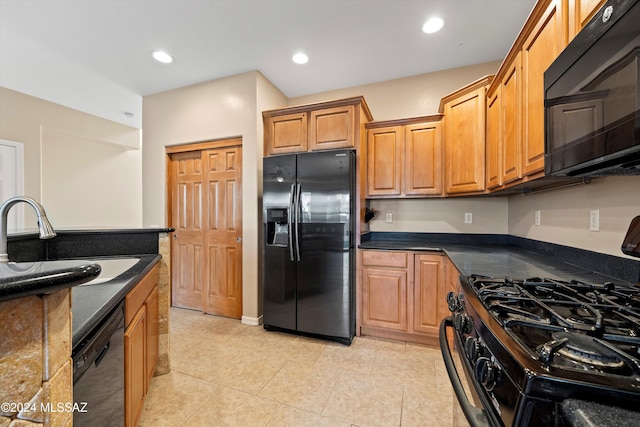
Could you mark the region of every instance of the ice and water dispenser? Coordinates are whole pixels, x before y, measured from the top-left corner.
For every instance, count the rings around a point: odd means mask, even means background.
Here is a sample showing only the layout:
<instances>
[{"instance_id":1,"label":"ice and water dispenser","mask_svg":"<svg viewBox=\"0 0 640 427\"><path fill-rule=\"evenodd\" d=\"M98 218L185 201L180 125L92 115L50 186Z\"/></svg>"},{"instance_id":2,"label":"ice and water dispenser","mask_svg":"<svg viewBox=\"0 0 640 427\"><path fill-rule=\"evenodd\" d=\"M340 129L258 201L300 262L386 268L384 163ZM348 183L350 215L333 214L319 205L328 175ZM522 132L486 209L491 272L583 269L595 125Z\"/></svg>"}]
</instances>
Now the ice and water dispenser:
<instances>
[{"instance_id":1,"label":"ice and water dispenser","mask_svg":"<svg viewBox=\"0 0 640 427\"><path fill-rule=\"evenodd\" d=\"M284 207L278 208L267 208L267 216L266 220L267 226L267 246L287 246L289 238L288 221L288 208Z\"/></svg>"}]
</instances>

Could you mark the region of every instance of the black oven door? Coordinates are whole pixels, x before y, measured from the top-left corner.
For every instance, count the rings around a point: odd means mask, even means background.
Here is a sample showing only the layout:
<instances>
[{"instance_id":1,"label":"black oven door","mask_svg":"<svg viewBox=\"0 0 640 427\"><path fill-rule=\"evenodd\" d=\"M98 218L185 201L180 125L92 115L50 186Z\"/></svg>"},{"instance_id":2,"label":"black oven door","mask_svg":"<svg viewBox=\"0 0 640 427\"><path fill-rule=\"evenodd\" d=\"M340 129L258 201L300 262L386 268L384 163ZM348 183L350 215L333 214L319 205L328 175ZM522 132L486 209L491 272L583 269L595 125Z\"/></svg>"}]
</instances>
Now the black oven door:
<instances>
[{"instance_id":1,"label":"black oven door","mask_svg":"<svg viewBox=\"0 0 640 427\"><path fill-rule=\"evenodd\" d=\"M609 0L544 73L545 95L545 171L546 175L591 176L618 174L640 174L640 24L640 2L636 0Z\"/></svg>"},{"instance_id":2,"label":"black oven door","mask_svg":"<svg viewBox=\"0 0 640 427\"><path fill-rule=\"evenodd\" d=\"M485 409L492 407L491 403L487 401L483 392L478 389L479 385L475 381L471 373L472 367L464 354L461 355L460 360L463 366L465 377L469 379L471 386L475 388L474 395L482 404L482 408L476 407L466 393L455 363L451 348L453 343L449 343L447 332L447 328L454 331L453 335L456 348L463 349L463 344L459 335L455 330L452 317L447 317L441 322L439 330L439 338L440 346L446 369L455 394L464 415L471 427L497 427L503 425L494 413Z\"/></svg>"}]
</instances>

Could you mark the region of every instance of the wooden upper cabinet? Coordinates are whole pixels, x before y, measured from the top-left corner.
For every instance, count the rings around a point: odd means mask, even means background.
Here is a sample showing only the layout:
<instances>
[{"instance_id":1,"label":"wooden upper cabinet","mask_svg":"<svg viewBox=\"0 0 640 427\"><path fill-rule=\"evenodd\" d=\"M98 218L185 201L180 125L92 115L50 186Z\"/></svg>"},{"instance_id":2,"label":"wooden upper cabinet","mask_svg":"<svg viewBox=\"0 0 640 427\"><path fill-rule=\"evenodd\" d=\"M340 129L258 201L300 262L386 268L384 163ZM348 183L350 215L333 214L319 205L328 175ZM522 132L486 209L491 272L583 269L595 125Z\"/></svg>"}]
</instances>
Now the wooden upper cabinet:
<instances>
[{"instance_id":1,"label":"wooden upper cabinet","mask_svg":"<svg viewBox=\"0 0 640 427\"><path fill-rule=\"evenodd\" d=\"M264 121L265 156L307 151L308 143L307 129L308 123L306 112L296 113L270 117L266 117Z\"/></svg>"},{"instance_id":2,"label":"wooden upper cabinet","mask_svg":"<svg viewBox=\"0 0 640 427\"><path fill-rule=\"evenodd\" d=\"M442 195L442 140L441 121L433 122L408 125L405 128L404 194L409 195Z\"/></svg>"},{"instance_id":3,"label":"wooden upper cabinet","mask_svg":"<svg viewBox=\"0 0 640 427\"><path fill-rule=\"evenodd\" d=\"M382 197L429 196L442 194L442 169L443 165L442 144L442 115L425 116L380 122L374 122L367 124L367 197Z\"/></svg>"},{"instance_id":4,"label":"wooden upper cabinet","mask_svg":"<svg viewBox=\"0 0 640 427\"><path fill-rule=\"evenodd\" d=\"M310 151L346 148L354 148L355 141L354 138L355 118L353 105L347 105L345 106L311 111L309 132L308 145Z\"/></svg>"},{"instance_id":5,"label":"wooden upper cabinet","mask_svg":"<svg viewBox=\"0 0 640 427\"><path fill-rule=\"evenodd\" d=\"M486 89L494 76L487 76L453 93L442 99L440 109L444 114L445 179L445 192L451 194L481 192L485 190L485 141Z\"/></svg>"},{"instance_id":6,"label":"wooden upper cabinet","mask_svg":"<svg viewBox=\"0 0 640 427\"><path fill-rule=\"evenodd\" d=\"M365 135L362 128L364 124L372 120L371 114L363 97L355 97L339 100L289 107L273 110L263 111L264 133L264 156L312 151L340 149L361 149L364 142Z\"/></svg>"},{"instance_id":7,"label":"wooden upper cabinet","mask_svg":"<svg viewBox=\"0 0 640 427\"><path fill-rule=\"evenodd\" d=\"M509 66L500 86L502 96L501 115L501 124L503 132L500 154L501 162L502 184L507 184L521 178L522 177L521 166L522 127L521 118L522 105L520 76L521 72L520 55L517 55L513 63Z\"/></svg>"},{"instance_id":8,"label":"wooden upper cabinet","mask_svg":"<svg viewBox=\"0 0 640 427\"><path fill-rule=\"evenodd\" d=\"M543 73L566 46L567 22L563 15L564 8L562 0L552 0L527 37L522 48L522 75L524 132L523 137L523 174L527 175L542 171L544 167L544 86Z\"/></svg>"},{"instance_id":9,"label":"wooden upper cabinet","mask_svg":"<svg viewBox=\"0 0 640 427\"><path fill-rule=\"evenodd\" d=\"M367 139L367 196L399 196L402 190L401 187L402 169L404 146L404 134L401 126L393 126L368 130Z\"/></svg>"},{"instance_id":10,"label":"wooden upper cabinet","mask_svg":"<svg viewBox=\"0 0 640 427\"><path fill-rule=\"evenodd\" d=\"M573 39L581 29L585 27L586 25L600 9L605 4L607 0L568 0L569 2L569 36L569 42Z\"/></svg>"},{"instance_id":11,"label":"wooden upper cabinet","mask_svg":"<svg viewBox=\"0 0 640 427\"><path fill-rule=\"evenodd\" d=\"M502 186L502 174L500 166L500 162L501 154L500 149L503 137L501 116L502 100L500 89L499 87L493 94L489 94L487 100L486 135L486 157L485 161L486 173L486 187L490 190Z\"/></svg>"}]
</instances>

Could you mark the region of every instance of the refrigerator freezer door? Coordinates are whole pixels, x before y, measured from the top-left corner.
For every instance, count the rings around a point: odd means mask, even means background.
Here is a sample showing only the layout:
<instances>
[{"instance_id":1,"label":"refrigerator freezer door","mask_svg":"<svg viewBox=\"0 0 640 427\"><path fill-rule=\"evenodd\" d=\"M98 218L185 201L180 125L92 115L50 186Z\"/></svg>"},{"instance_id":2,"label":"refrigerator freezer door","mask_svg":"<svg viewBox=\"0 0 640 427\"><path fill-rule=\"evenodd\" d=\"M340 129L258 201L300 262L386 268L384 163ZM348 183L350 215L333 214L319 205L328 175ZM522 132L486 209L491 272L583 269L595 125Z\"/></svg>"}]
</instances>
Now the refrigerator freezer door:
<instances>
[{"instance_id":1,"label":"refrigerator freezer door","mask_svg":"<svg viewBox=\"0 0 640 427\"><path fill-rule=\"evenodd\" d=\"M296 329L296 263L292 260L293 248L290 243L292 234L291 223L293 216L290 205L293 201L291 190L295 183L295 177L296 155L265 158L263 164L263 234L265 241L263 245L264 254L263 259L263 285L264 293L263 320L265 325L294 330ZM268 236L275 232L268 227L287 227L287 239L283 238L270 242ZM282 210L286 211L280 224L269 224L269 219L274 220L274 214Z\"/></svg>"},{"instance_id":2,"label":"refrigerator freezer door","mask_svg":"<svg viewBox=\"0 0 640 427\"><path fill-rule=\"evenodd\" d=\"M329 151L323 152L299 154L297 162L297 178L300 186L298 222L299 221L300 260L297 267L297 331L350 339L355 333L354 304L354 251L352 237L354 210L353 190L355 178L355 163L353 151Z\"/></svg>"}]
</instances>

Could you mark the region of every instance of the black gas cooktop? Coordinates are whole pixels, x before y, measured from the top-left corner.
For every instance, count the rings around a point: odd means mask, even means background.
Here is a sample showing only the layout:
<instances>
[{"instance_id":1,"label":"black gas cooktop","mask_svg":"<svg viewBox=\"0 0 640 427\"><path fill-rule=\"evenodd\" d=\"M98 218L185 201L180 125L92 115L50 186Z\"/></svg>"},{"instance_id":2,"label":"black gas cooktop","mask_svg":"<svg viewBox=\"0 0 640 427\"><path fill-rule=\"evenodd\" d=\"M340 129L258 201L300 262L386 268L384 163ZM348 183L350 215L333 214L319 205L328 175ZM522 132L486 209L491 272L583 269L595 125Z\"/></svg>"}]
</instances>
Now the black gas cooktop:
<instances>
[{"instance_id":1,"label":"black gas cooktop","mask_svg":"<svg viewBox=\"0 0 640 427\"><path fill-rule=\"evenodd\" d=\"M578 370L585 373L636 376L640 375L640 289L616 285L612 283L592 284L582 282L535 278L522 280L500 279L473 276L469 282L482 304L518 344L532 357L544 364L555 368Z\"/></svg>"}]
</instances>

